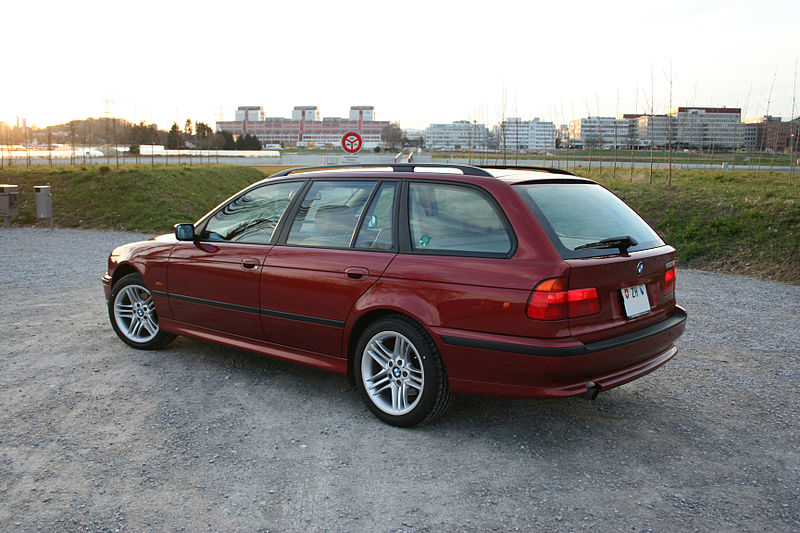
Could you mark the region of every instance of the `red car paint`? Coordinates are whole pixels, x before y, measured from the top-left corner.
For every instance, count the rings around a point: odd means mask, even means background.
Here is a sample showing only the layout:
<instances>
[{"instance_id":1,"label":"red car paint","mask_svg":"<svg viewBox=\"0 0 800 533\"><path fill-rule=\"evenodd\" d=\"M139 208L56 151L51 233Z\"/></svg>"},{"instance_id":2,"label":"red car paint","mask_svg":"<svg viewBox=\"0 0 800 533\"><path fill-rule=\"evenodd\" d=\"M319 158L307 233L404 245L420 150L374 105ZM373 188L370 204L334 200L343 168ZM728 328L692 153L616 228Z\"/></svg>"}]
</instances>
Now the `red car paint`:
<instances>
[{"instance_id":1,"label":"red car paint","mask_svg":"<svg viewBox=\"0 0 800 533\"><path fill-rule=\"evenodd\" d=\"M352 355L363 328L378 317L393 313L405 315L424 327L440 352L453 393L531 397L573 396L614 387L653 371L676 354L674 343L684 330L686 314L675 302L675 293L664 294L665 274L675 259L675 249L665 245L628 253L614 251L588 258L563 259L539 221L512 184L556 181L590 183L586 180L541 172L493 171L496 177L434 172L351 171L337 170L271 178L249 188L282 181L395 180L401 189L407 182L456 184L471 187L490 201L507 225L512 250L506 255L427 253L408 248L408 203L402 204L403 194L395 196L395 243L390 251L285 245L289 214L297 211L300 194L291 202L270 243L256 244L202 240L178 241L173 234L123 246L112 251L104 280L107 299L115 282L130 272L139 272L152 293L161 329L343 374L351 372ZM545 279L567 277L569 289L596 288L600 301L600 313L579 318L547 321L527 318L526 309L534 288ZM619 289L644 283L651 305L649 314L626 319ZM225 202L194 225L199 229Z\"/></svg>"}]
</instances>

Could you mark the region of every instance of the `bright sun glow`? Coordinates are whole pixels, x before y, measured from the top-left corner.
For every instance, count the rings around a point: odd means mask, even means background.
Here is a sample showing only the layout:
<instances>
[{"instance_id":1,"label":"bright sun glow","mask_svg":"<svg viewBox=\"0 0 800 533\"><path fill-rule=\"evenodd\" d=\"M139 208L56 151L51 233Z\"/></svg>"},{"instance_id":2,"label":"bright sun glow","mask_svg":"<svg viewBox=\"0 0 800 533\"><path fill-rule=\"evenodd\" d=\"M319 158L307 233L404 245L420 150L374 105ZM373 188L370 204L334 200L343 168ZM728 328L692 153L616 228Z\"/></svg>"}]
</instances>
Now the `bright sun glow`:
<instances>
[{"instance_id":1,"label":"bright sun glow","mask_svg":"<svg viewBox=\"0 0 800 533\"><path fill-rule=\"evenodd\" d=\"M399 5L356 0L348 3L311 1L301 2L202 3L194 2L18 2L3 8L3 43L17 43L2 55L0 120L13 124L18 120L41 126L89 117L116 116L132 121L154 122L163 128L187 118L212 124L217 120L231 120L237 105L262 105L268 116L288 117L294 104L318 105L323 116L344 116L351 105L374 105L377 119L399 121L403 127L423 128L430 123L465 119L494 124L503 115L565 123L575 117L653 111L664 113L668 106L668 77L670 61L673 69L673 105L742 107L744 118L769 114L790 116L796 61L800 48L796 28L800 3L791 0L760 3L737 1L646 3L632 1L549 3L517 1L442 3L413 0Z\"/></svg>"}]
</instances>

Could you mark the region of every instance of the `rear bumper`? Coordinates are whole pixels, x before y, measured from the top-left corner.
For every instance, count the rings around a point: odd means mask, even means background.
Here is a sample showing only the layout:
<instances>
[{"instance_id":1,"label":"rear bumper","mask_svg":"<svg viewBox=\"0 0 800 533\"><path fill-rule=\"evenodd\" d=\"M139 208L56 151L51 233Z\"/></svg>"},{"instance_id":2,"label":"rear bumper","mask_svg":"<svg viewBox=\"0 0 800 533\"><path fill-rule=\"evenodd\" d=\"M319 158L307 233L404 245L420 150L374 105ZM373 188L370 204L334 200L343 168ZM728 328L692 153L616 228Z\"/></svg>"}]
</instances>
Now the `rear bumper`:
<instances>
[{"instance_id":1,"label":"rear bumper","mask_svg":"<svg viewBox=\"0 0 800 533\"><path fill-rule=\"evenodd\" d=\"M673 313L664 320L633 332L596 342L584 344L573 338L548 341L538 339L502 338L484 334L433 328L438 335L437 342L447 370L452 392L459 394L497 395L515 397L562 397L583 395L587 392L587 383L594 382L595 390L607 390L647 374L662 365L678 352L673 342L684 332L687 315L684 309L676 306Z\"/></svg>"}]
</instances>

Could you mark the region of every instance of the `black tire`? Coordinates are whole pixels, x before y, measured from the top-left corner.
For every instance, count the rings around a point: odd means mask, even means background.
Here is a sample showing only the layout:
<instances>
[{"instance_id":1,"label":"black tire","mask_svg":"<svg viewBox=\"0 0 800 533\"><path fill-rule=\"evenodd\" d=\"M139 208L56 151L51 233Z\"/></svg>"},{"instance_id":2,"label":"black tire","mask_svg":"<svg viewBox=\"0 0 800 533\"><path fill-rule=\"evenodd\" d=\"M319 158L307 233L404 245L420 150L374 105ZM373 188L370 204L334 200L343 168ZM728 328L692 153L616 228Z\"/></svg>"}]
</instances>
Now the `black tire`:
<instances>
[{"instance_id":1,"label":"black tire","mask_svg":"<svg viewBox=\"0 0 800 533\"><path fill-rule=\"evenodd\" d=\"M362 399L375 416L388 424L401 427L409 427L430 422L442 414L452 401L445 369L439 353L431 337L418 323L402 315L396 315L375 321L363 332L357 345L354 360L354 372L357 385Z\"/></svg>"},{"instance_id":2,"label":"black tire","mask_svg":"<svg viewBox=\"0 0 800 533\"><path fill-rule=\"evenodd\" d=\"M140 274L132 273L121 278L113 285L108 303L109 317L114 330L121 340L133 348L151 350L160 348L174 339L175 335L162 331L158 324L158 317L149 290Z\"/></svg>"}]
</instances>

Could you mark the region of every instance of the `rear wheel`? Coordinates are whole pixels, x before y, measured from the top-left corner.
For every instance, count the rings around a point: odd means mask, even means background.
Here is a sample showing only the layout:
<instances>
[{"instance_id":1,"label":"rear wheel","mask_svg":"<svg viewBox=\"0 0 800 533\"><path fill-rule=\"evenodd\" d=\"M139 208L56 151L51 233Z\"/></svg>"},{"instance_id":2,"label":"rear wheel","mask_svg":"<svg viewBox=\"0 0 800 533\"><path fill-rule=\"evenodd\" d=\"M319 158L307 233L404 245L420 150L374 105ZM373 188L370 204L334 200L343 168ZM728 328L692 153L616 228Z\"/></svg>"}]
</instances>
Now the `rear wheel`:
<instances>
[{"instance_id":1,"label":"rear wheel","mask_svg":"<svg viewBox=\"0 0 800 533\"><path fill-rule=\"evenodd\" d=\"M357 382L361 396L368 407L378 418L392 425L406 427L427 423L442 414L452 400L443 363L434 343L425 330L415 322L403 316L396 316L379 320L368 327L361 336L357 347L355 365Z\"/></svg>"},{"instance_id":2,"label":"rear wheel","mask_svg":"<svg viewBox=\"0 0 800 533\"><path fill-rule=\"evenodd\" d=\"M174 339L175 335L167 333L161 330L158 323L158 316L150 293L142 277L137 273L132 273L123 277L113 286L108 304L109 315L113 328L119 337L127 344L138 349L157 349Z\"/></svg>"}]
</instances>

